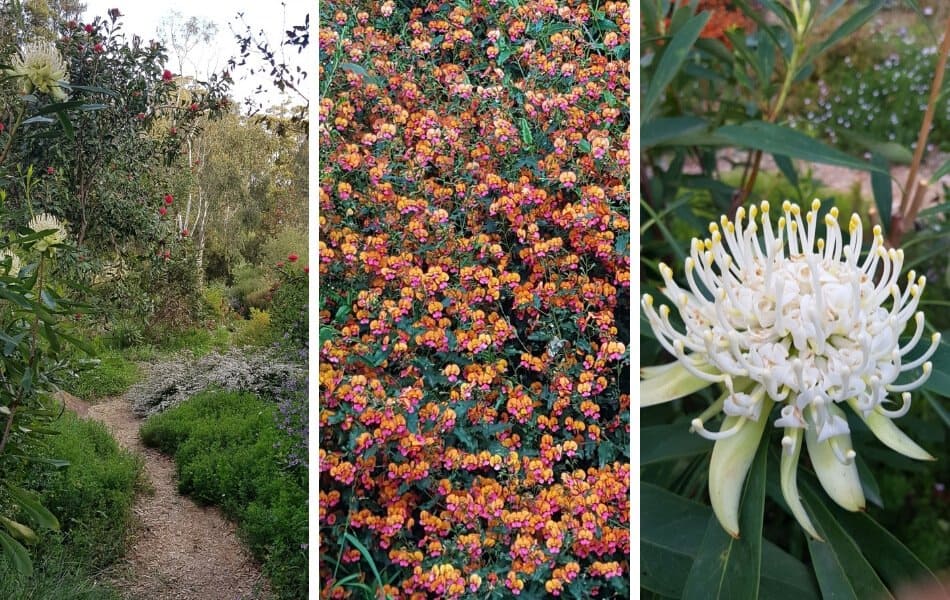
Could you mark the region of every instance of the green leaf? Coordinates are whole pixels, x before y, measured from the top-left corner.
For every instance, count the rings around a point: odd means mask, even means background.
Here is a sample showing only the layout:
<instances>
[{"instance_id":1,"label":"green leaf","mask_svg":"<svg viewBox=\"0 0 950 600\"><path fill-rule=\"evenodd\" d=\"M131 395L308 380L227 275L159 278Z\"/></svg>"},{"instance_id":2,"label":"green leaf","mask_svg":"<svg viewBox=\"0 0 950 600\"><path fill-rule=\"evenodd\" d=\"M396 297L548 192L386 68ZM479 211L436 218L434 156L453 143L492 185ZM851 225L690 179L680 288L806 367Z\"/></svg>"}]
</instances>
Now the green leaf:
<instances>
[{"instance_id":1,"label":"green leaf","mask_svg":"<svg viewBox=\"0 0 950 600\"><path fill-rule=\"evenodd\" d=\"M710 16L709 12L703 12L688 19L676 32L663 52L653 76L650 81L641 106L641 122L646 122L651 117L655 107L665 89L676 75L707 22Z\"/></svg>"},{"instance_id":2,"label":"green leaf","mask_svg":"<svg viewBox=\"0 0 950 600\"><path fill-rule=\"evenodd\" d=\"M14 538L18 538L30 544L34 544L38 538L33 529L25 525L2 516L0 516L0 522Z\"/></svg>"},{"instance_id":3,"label":"green leaf","mask_svg":"<svg viewBox=\"0 0 950 600\"><path fill-rule=\"evenodd\" d=\"M18 573L24 577L28 577L32 575L32 562L26 549L20 543L4 532L0 530L0 547L6 559L10 561Z\"/></svg>"},{"instance_id":4,"label":"green leaf","mask_svg":"<svg viewBox=\"0 0 950 600\"><path fill-rule=\"evenodd\" d=\"M824 598L863 600L871 598L879 599L894 598L863 555L860 548L844 530L826 506L831 502L823 495L819 496L810 480L803 480L799 488L804 502L813 518L813 523L826 541L820 542L808 537L807 541L815 571Z\"/></svg>"},{"instance_id":5,"label":"green leaf","mask_svg":"<svg viewBox=\"0 0 950 600\"><path fill-rule=\"evenodd\" d=\"M886 529L867 514L862 512L852 513L834 508L838 521L863 551L869 561L891 589L895 589L902 584L922 582L926 579L928 584L942 585L939 580L916 555Z\"/></svg>"},{"instance_id":6,"label":"green leaf","mask_svg":"<svg viewBox=\"0 0 950 600\"><path fill-rule=\"evenodd\" d=\"M847 140L852 142L858 146L871 152L878 155L890 163L908 165L913 161L913 155L909 148L895 142L885 142L868 137L858 132L836 127L836 133Z\"/></svg>"},{"instance_id":7,"label":"green leaf","mask_svg":"<svg viewBox=\"0 0 950 600\"><path fill-rule=\"evenodd\" d=\"M925 391L924 396L930 405L938 415L948 429L950 427L950 412L941 405L940 401L931 394Z\"/></svg>"},{"instance_id":8,"label":"green leaf","mask_svg":"<svg viewBox=\"0 0 950 600\"><path fill-rule=\"evenodd\" d=\"M661 117L641 125L640 134L641 151L652 147L671 142L682 136L696 134L706 130L707 124L705 120L692 116L684 116L680 117Z\"/></svg>"},{"instance_id":9,"label":"green leaf","mask_svg":"<svg viewBox=\"0 0 950 600\"><path fill-rule=\"evenodd\" d=\"M950 343L948 343L948 335L950 332L943 332L939 346L930 360L932 362L933 368L931 375L923 385L922 388L933 392L938 395L945 397L950 397ZM912 361L912 356L907 359ZM922 342L921 346L926 347Z\"/></svg>"},{"instance_id":10,"label":"green leaf","mask_svg":"<svg viewBox=\"0 0 950 600\"><path fill-rule=\"evenodd\" d=\"M858 29L872 17L884 4L884 0L873 0L846 20L829 36L821 43L806 62L818 56L843 39Z\"/></svg>"},{"instance_id":11,"label":"green leaf","mask_svg":"<svg viewBox=\"0 0 950 600\"><path fill-rule=\"evenodd\" d=\"M727 533L714 515L709 518L704 537L686 581L682 599L687 600L730 600L738 598L759 598L759 592L762 552L762 531L764 511L768 436L763 436L745 482L739 517L741 537L736 540Z\"/></svg>"},{"instance_id":12,"label":"green leaf","mask_svg":"<svg viewBox=\"0 0 950 600\"><path fill-rule=\"evenodd\" d=\"M382 588L383 584L380 574L372 556L364 545L354 536L350 532L345 532L343 535L346 541L347 541L356 548L368 563L377 583L378 587Z\"/></svg>"},{"instance_id":13,"label":"green leaf","mask_svg":"<svg viewBox=\"0 0 950 600\"><path fill-rule=\"evenodd\" d=\"M932 181L936 181L946 175L950 174L950 159L948 159L936 170L930 179Z\"/></svg>"},{"instance_id":14,"label":"green leaf","mask_svg":"<svg viewBox=\"0 0 950 600\"><path fill-rule=\"evenodd\" d=\"M789 157L779 154L773 154L773 158L783 175L797 190L799 183L797 172L795 169L794 165Z\"/></svg>"},{"instance_id":15,"label":"green leaf","mask_svg":"<svg viewBox=\"0 0 950 600\"><path fill-rule=\"evenodd\" d=\"M64 111L58 111L56 114L57 118L62 126L65 134L67 138L71 141L75 138L75 134L73 126L66 112Z\"/></svg>"},{"instance_id":16,"label":"green leaf","mask_svg":"<svg viewBox=\"0 0 950 600\"><path fill-rule=\"evenodd\" d=\"M689 431L688 425L683 423L640 428L640 466L695 456L710 452L713 446L713 442Z\"/></svg>"},{"instance_id":17,"label":"green leaf","mask_svg":"<svg viewBox=\"0 0 950 600\"><path fill-rule=\"evenodd\" d=\"M526 118L520 117L518 123L521 136L523 144L530 147L533 143L533 138L531 130L528 122Z\"/></svg>"},{"instance_id":18,"label":"green leaf","mask_svg":"<svg viewBox=\"0 0 950 600\"><path fill-rule=\"evenodd\" d=\"M677 598L681 597L687 573L701 543L701 533L707 526L713 512L709 507L684 498L653 484L641 483L641 533L640 583L643 588L668 597ZM763 540L761 585L759 597L763 600L818 600L820 596L811 571L802 563L767 540Z\"/></svg>"},{"instance_id":19,"label":"green leaf","mask_svg":"<svg viewBox=\"0 0 950 600\"><path fill-rule=\"evenodd\" d=\"M713 135L741 147L749 148L773 154L782 154L792 158L868 171L881 171L881 168L850 156L802 133L787 127L761 121L750 121L739 125L727 125L714 131Z\"/></svg>"},{"instance_id":20,"label":"green leaf","mask_svg":"<svg viewBox=\"0 0 950 600\"><path fill-rule=\"evenodd\" d=\"M72 84L65 86L67 89L83 91L108 95L118 99L121 96L116 92L106 88L95 86L75 85Z\"/></svg>"},{"instance_id":21,"label":"green leaf","mask_svg":"<svg viewBox=\"0 0 950 600\"><path fill-rule=\"evenodd\" d=\"M891 227L892 207L892 188L890 176L882 173L871 172L871 182L872 190L875 202L880 219L885 232L889 232ZM888 160L878 153L872 153L872 163L881 168L889 170Z\"/></svg>"},{"instance_id":22,"label":"green leaf","mask_svg":"<svg viewBox=\"0 0 950 600\"><path fill-rule=\"evenodd\" d=\"M59 531L60 527L58 519L48 510L42 505L38 494L12 486L8 486L8 490L22 510L38 525L43 528Z\"/></svg>"},{"instance_id":23,"label":"green leaf","mask_svg":"<svg viewBox=\"0 0 950 600\"><path fill-rule=\"evenodd\" d=\"M642 587L663 595L677 598L681 596L685 579L700 542L699 533L705 528L711 513L710 508L688 500L650 483L642 483L640 496L641 514L640 540L641 545L640 580Z\"/></svg>"}]
</instances>

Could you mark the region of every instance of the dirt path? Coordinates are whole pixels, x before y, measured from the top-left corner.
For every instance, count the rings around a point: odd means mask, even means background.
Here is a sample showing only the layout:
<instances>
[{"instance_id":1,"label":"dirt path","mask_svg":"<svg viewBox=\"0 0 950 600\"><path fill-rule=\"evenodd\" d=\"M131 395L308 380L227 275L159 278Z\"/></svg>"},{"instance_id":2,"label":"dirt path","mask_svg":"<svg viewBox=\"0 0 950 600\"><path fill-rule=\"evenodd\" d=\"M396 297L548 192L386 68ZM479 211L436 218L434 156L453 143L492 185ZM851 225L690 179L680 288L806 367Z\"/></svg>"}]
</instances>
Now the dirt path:
<instances>
[{"instance_id":1,"label":"dirt path","mask_svg":"<svg viewBox=\"0 0 950 600\"><path fill-rule=\"evenodd\" d=\"M198 506L191 500L178 494L173 460L143 445L139 436L141 420L132 415L130 402L123 398L112 399L93 406L74 398L68 398L65 404L79 415L104 422L121 446L144 457L146 476L155 493L140 493L133 508L139 526L124 560L117 566L110 582L121 591L127 600L246 600L266 598L266 583L259 568L236 537L236 528L214 508Z\"/></svg>"}]
</instances>

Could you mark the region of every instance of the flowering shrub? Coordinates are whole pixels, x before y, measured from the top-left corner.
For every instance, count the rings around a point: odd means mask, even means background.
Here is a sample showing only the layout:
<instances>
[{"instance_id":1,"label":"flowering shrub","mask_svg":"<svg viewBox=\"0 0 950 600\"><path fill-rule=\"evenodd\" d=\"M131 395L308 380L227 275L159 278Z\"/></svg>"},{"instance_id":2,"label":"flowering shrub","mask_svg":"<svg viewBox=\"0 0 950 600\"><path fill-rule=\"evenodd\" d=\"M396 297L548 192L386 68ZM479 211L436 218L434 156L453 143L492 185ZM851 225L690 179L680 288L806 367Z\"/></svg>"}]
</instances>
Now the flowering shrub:
<instances>
[{"instance_id":1,"label":"flowering shrub","mask_svg":"<svg viewBox=\"0 0 950 600\"><path fill-rule=\"evenodd\" d=\"M533 0L521 4L448 1L410 9L392 2L365 3L321 11L322 94L320 105L320 505L322 597L348 597L358 585L395 597L471 597L627 595L629 540L628 362L629 258L627 117L629 6L622 2L562 4ZM387 564L385 579L372 570Z\"/></svg>"}]
</instances>

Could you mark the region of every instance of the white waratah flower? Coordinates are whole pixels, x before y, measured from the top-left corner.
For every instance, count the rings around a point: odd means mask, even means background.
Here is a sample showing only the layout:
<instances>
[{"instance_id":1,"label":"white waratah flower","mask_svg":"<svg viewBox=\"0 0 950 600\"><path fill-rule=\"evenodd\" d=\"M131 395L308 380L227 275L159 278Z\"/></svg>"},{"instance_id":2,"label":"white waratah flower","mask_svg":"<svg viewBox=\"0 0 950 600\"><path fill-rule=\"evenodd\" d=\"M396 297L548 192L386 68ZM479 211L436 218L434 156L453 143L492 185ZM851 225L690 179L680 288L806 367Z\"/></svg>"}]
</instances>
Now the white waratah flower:
<instances>
[{"instance_id":1,"label":"white waratah flower","mask_svg":"<svg viewBox=\"0 0 950 600\"><path fill-rule=\"evenodd\" d=\"M880 227L874 227L873 243L862 261L862 224L858 215L851 215L848 244L844 242L835 207L825 214L826 238L816 240L819 200L806 215L798 206L785 201L776 232L770 225L768 202L761 203L761 236L755 219L758 211L753 205L744 224L745 211L740 207L734 224L722 216L721 225L710 223L710 239L694 241L685 265L688 292L675 284L670 267L660 264L666 295L677 308L686 330L682 333L671 324L669 306L654 309L652 296L643 296L642 307L661 345L679 360L671 364L641 369L641 407L680 398L714 383L722 384L725 393L693 422L691 430L715 442L709 476L710 499L718 520L731 535L739 536L738 511L742 486L775 403L782 407L773 425L784 428L780 474L783 494L796 519L811 536L820 539L798 496L796 471L803 438L817 476L832 500L852 512L866 506L843 405L848 404L883 444L914 459L932 460L931 456L896 427L891 420L908 413L911 390L923 384L933 370L929 360L939 344L939 334L933 334L929 349L913 361L905 358L920 340L924 326L924 313L915 311L926 281L911 271L903 291L897 286L904 252L886 248ZM720 412L726 414L718 433L705 429L704 422ZM911 319L917 328L911 340L902 346L898 339ZM920 370L920 376L910 383L897 383L900 374ZM900 407L893 407L890 394L900 394Z\"/></svg>"},{"instance_id":2,"label":"white waratah flower","mask_svg":"<svg viewBox=\"0 0 950 600\"><path fill-rule=\"evenodd\" d=\"M63 243L67 236L66 228L53 216L47 213L43 213L33 217L29 223L29 228L33 231L38 233L43 231L52 230L48 234L36 241L33 247L40 252Z\"/></svg>"},{"instance_id":3,"label":"white waratah flower","mask_svg":"<svg viewBox=\"0 0 950 600\"><path fill-rule=\"evenodd\" d=\"M66 83L67 71L62 56L52 42L32 42L24 46L12 60L12 68L6 72L13 76L22 77L22 87L25 93L31 93L35 90L48 94L59 101L67 100L67 95L64 89L60 86L60 82Z\"/></svg>"},{"instance_id":4,"label":"white waratah flower","mask_svg":"<svg viewBox=\"0 0 950 600\"><path fill-rule=\"evenodd\" d=\"M8 258L10 261L10 266L7 272L7 277L17 277L21 267L21 261L17 254L7 248L0 250L0 262L5 262Z\"/></svg>"}]
</instances>

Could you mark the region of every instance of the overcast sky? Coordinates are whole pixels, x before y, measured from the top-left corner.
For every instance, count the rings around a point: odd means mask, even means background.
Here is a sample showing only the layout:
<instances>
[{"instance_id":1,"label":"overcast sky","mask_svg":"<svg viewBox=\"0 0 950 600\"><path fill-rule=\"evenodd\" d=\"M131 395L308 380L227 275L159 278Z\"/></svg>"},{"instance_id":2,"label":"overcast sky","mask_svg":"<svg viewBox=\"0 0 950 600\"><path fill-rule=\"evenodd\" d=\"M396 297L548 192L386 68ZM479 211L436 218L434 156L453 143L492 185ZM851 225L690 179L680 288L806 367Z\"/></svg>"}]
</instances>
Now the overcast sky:
<instances>
[{"instance_id":1,"label":"overcast sky","mask_svg":"<svg viewBox=\"0 0 950 600\"><path fill-rule=\"evenodd\" d=\"M210 71L220 71L226 69L228 59L238 53L239 49L231 29L242 33L245 27L237 17L238 13L244 13L244 20L255 33L262 29L272 49L278 49L286 30L295 25L303 25L305 16L314 4L307 0L284 0L285 10L277 0L147 0L82 0L87 6L85 20L90 21L96 16L107 18L108 9L118 8L122 14L123 31L129 36L137 33L143 40L162 39L158 32L160 22L177 10L186 21L191 16L214 22L219 30L214 44L194 52L194 60L184 64L182 74L203 77ZM246 70L239 69L231 74L236 80L231 92L239 102L261 84L270 92L264 99L264 105L280 103L281 97L265 74L242 82L239 77L248 75ZM293 49L287 49L286 59L289 65L300 65L315 82L316 74L312 68L316 61L307 61L310 46L301 56ZM179 60L170 49L168 69L179 74ZM306 86L315 88L315 84L311 81Z\"/></svg>"}]
</instances>

